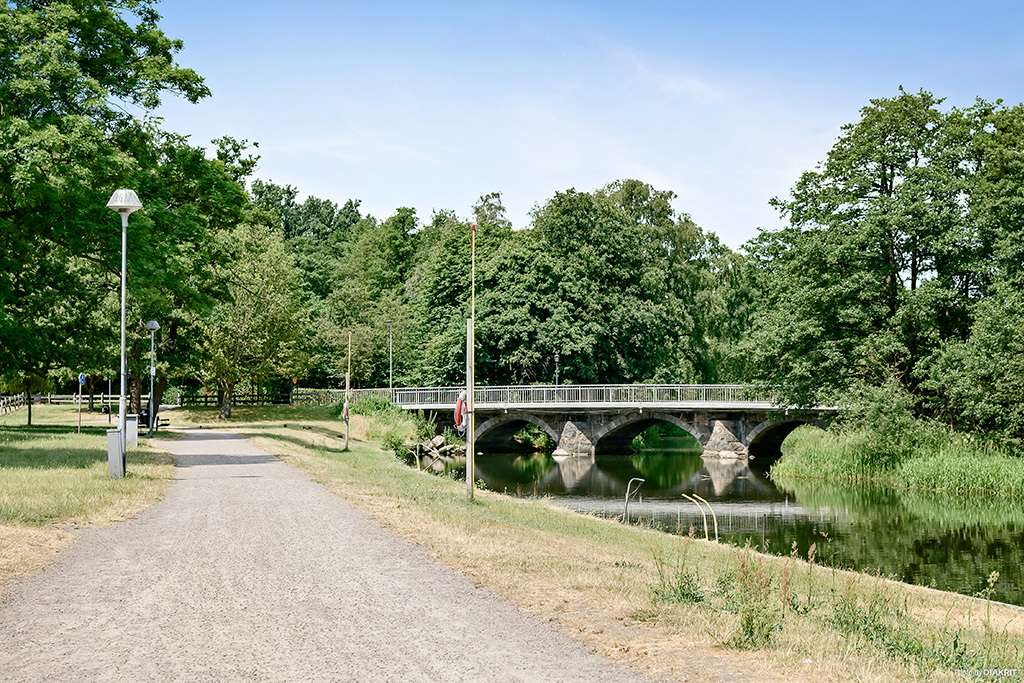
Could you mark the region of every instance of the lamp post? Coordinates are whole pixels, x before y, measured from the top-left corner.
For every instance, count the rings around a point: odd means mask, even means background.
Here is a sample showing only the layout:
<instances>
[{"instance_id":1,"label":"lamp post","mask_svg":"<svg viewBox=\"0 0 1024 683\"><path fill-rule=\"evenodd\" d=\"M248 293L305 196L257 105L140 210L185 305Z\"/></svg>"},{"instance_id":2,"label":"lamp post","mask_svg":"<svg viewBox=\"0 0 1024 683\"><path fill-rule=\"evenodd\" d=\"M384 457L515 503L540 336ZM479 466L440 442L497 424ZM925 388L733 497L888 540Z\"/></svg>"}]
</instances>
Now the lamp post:
<instances>
[{"instance_id":1,"label":"lamp post","mask_svg":"<svg viewBox=\"0 0 1024 683\"><path fill-rule=\"evenodd\" d=\"M554 353L555 371L555 386L558 387L559 385L559 365L560 357L558 353Z\"/></svg>"},{"instance_id":2,"label":"lamp post","mask_svg":"<svg viewBox=\"0 0 1024 683\"><path fill-rule=\"evenodd\" d=\"M120 350L120 388L118 429L120 434L122 474L126 469L126 379L127 375L126 360L126 332L125 321L126 299L126 257L128 216L142 207L134 190L120 189L114 192L106 206L119 214L121 218L122 230L121 287Z\"/></svg>"},{"instance_id":3,"label":"lamp post","mask_svg":"<svg viewBox=\"0 0 1024 683\"><path fill-rule=\"evenodd\" d=\"M149 426L148 437L152 439L153 433L153 428L155 421L155 410L156 406L154 398L155 360L155 331L160 329L159 323L154 320L150 320L144 327L151 332L151 365L150 369L151 387L149 401L149 409L148 413L149 421Z\"/></svg>"},{"instance_id":4,"label":"lamp post","mask_svg":"<svg viewBox=\"0 0 1024 683\"><path fill-rule=\"evenodd\" d=\"M393 386L393 320L385 320L389 327L389 397L392 402L394 402Z\"/></svg>"}]
</instances>

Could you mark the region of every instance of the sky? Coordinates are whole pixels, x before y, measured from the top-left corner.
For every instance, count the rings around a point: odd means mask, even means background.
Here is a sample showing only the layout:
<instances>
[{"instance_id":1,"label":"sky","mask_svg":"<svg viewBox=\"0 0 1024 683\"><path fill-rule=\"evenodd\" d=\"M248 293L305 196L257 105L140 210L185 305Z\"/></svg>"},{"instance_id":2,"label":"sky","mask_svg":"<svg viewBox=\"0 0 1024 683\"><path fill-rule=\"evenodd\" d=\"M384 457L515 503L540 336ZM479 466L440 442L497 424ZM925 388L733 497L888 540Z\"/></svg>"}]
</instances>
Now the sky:
<instances>
[{"instance_id":1,"label":"sky","mask_svg":"<svg viewBox=\"0 0 1024 683\"><path fill-rule=\"evenodd\" d=\"M532 210L567 188L588 192L619 179L635 178L676 194L673 207L735 249L764 230L783 226L769 199L786 196L800 174L824 159L844 124L855 122L870 100L923 89L945 99L945 106L968 107L979 97L1014 104L1024 101L1024 2L719 2L363 2L166 0L158 6L165 34L185 42L177 61L201 74L214 94L196 105L169 97L157 112L167 129L188 135L200 147L223 135L256 142L261 159L254 176L332 201L360 200L363 212L384 219L400 207L413 207L423 223L440 209L468 218L479 196L499 191L515 228L529 227Z\"/></svg>"}]
</instances>

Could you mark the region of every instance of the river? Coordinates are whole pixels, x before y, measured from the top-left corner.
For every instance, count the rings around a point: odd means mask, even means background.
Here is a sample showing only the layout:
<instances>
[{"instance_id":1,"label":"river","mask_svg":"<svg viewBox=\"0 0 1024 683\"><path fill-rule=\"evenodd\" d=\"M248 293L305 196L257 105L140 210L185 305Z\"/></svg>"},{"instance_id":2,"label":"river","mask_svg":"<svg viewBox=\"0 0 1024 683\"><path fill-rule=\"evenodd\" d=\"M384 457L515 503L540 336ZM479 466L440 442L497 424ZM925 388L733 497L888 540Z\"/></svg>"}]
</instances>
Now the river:
<instances>
[{"instance_id":1,"label":"river","mask_svg":"<svg viewBox=\"0 0 1024 683\"><path fill-rule=\"evenodd\" d=\"M790 554L794 540L800 556L806 558L811 545L815 543L818 563L873 573L906 582L974 596L985 587L992 571L1000 572L992 597L996 600L1024 606L1024 504L1001 498L963 498L874 487L791 480L774 481L768 476L769 462L701 458L698 449L648 450L632 454L557 458L544 454L483 454L476 457L477 476L489 489L515 496L541 498L578 512L620 518L628 482L635 477L645 480L629 505L630 522L655 525L669 532L704 534L704 521L696 506L680 494L697 495L709 501L717 516L720 539L740 546L747 543L777 554ZM713 519L708 515L708 534L714 538Z\"/></svg>"}]
</instances>

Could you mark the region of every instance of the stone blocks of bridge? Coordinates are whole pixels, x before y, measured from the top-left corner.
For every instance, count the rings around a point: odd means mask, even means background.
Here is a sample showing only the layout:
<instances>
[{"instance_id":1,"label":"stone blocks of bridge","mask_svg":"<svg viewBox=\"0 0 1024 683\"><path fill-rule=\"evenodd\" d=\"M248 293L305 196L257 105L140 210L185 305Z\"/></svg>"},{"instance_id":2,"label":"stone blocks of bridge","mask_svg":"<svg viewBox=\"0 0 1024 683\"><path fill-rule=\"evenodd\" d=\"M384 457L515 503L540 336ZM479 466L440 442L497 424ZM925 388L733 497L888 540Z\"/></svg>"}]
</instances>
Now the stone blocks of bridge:
<instances>
[{"instance_id":1,"label":"stone blocks of bridge","mask_svg":"<svg viewBox=\"0 0 1024 683\"><path fill-rule=\"evenodd\" d=\"M635 409L581 413L512 411L496 410L488 415L485 410L478 409L481 419L476 430L477 446L483 450L499 451L507 446L513 434L526 422L536 424L558 444L553 454L594 457L600 452L628 453L633 439L651 425L661 422L674 424L695 437L704 448L704 456L728 459L746 459L752 455L778 457L782 442L791 431L801 424L811 423L826 428L821 415L782 416L754 411L704 412L650 411Z\"/></svg>"},{"instance_id":2,"label":"stone blocks of bridge","mask_svg":"<svg viewBox=\"0 0 1024 683\"><path fill-rule=\"evenodd\" d=\"M612 452L627 452L633 439L649 426L659 422L672 423L694 436L704 448L706 456L743 459L748 458L748 449L744 439L759 424L765 420L765 415L717 415L705 413L692 413L686 414L636 411L624 414L595 414L584 416L549 416L547 421L559 435L555 455L566 455L595 456L598 450Z\"/></svg>"}]
</instances>

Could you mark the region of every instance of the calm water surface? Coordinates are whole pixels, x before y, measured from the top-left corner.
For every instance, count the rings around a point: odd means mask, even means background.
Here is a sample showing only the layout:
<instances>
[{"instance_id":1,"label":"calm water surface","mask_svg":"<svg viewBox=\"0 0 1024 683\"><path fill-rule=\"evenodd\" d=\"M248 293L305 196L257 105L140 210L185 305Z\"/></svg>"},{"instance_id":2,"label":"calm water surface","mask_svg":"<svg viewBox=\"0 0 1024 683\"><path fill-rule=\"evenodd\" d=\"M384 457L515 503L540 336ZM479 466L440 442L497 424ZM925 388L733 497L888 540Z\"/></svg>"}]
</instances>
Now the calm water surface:
<instances>
[{"instance_id":1,"label":"calm water surface","mask_svg":"<svg viewBox=\"0 0 1024 683\"><path fill-rule=\"evenodd\" d=\"M593 463L589 458L554 458L545 454L479 455L476 462L478 477L492 490L517 496L549 498L552 503L581 512L613 517L622 515L627 484L634 476L646 479L637 496L630 499L630 521L655 524L671 532L688 533L691 526L703 537L704 523L696 507L679 494L695 494L711 502L717 517L721 540L741 545L747 542L778 554L789 554L795 540L800 555L805 558L812 543L817 545L817 561L834 566L878 573L898 580L972 595L983 589L992 570L1000 572L993 599L1024 606L1024 510L1019 502L1002 499L971 499L879 488L788 480L774 481L766 475L770 462L702 459L697 451L647 451L630 455L599 455ZM709 514L709 532L714 533Z\"/></svg>"}]
</instances>

